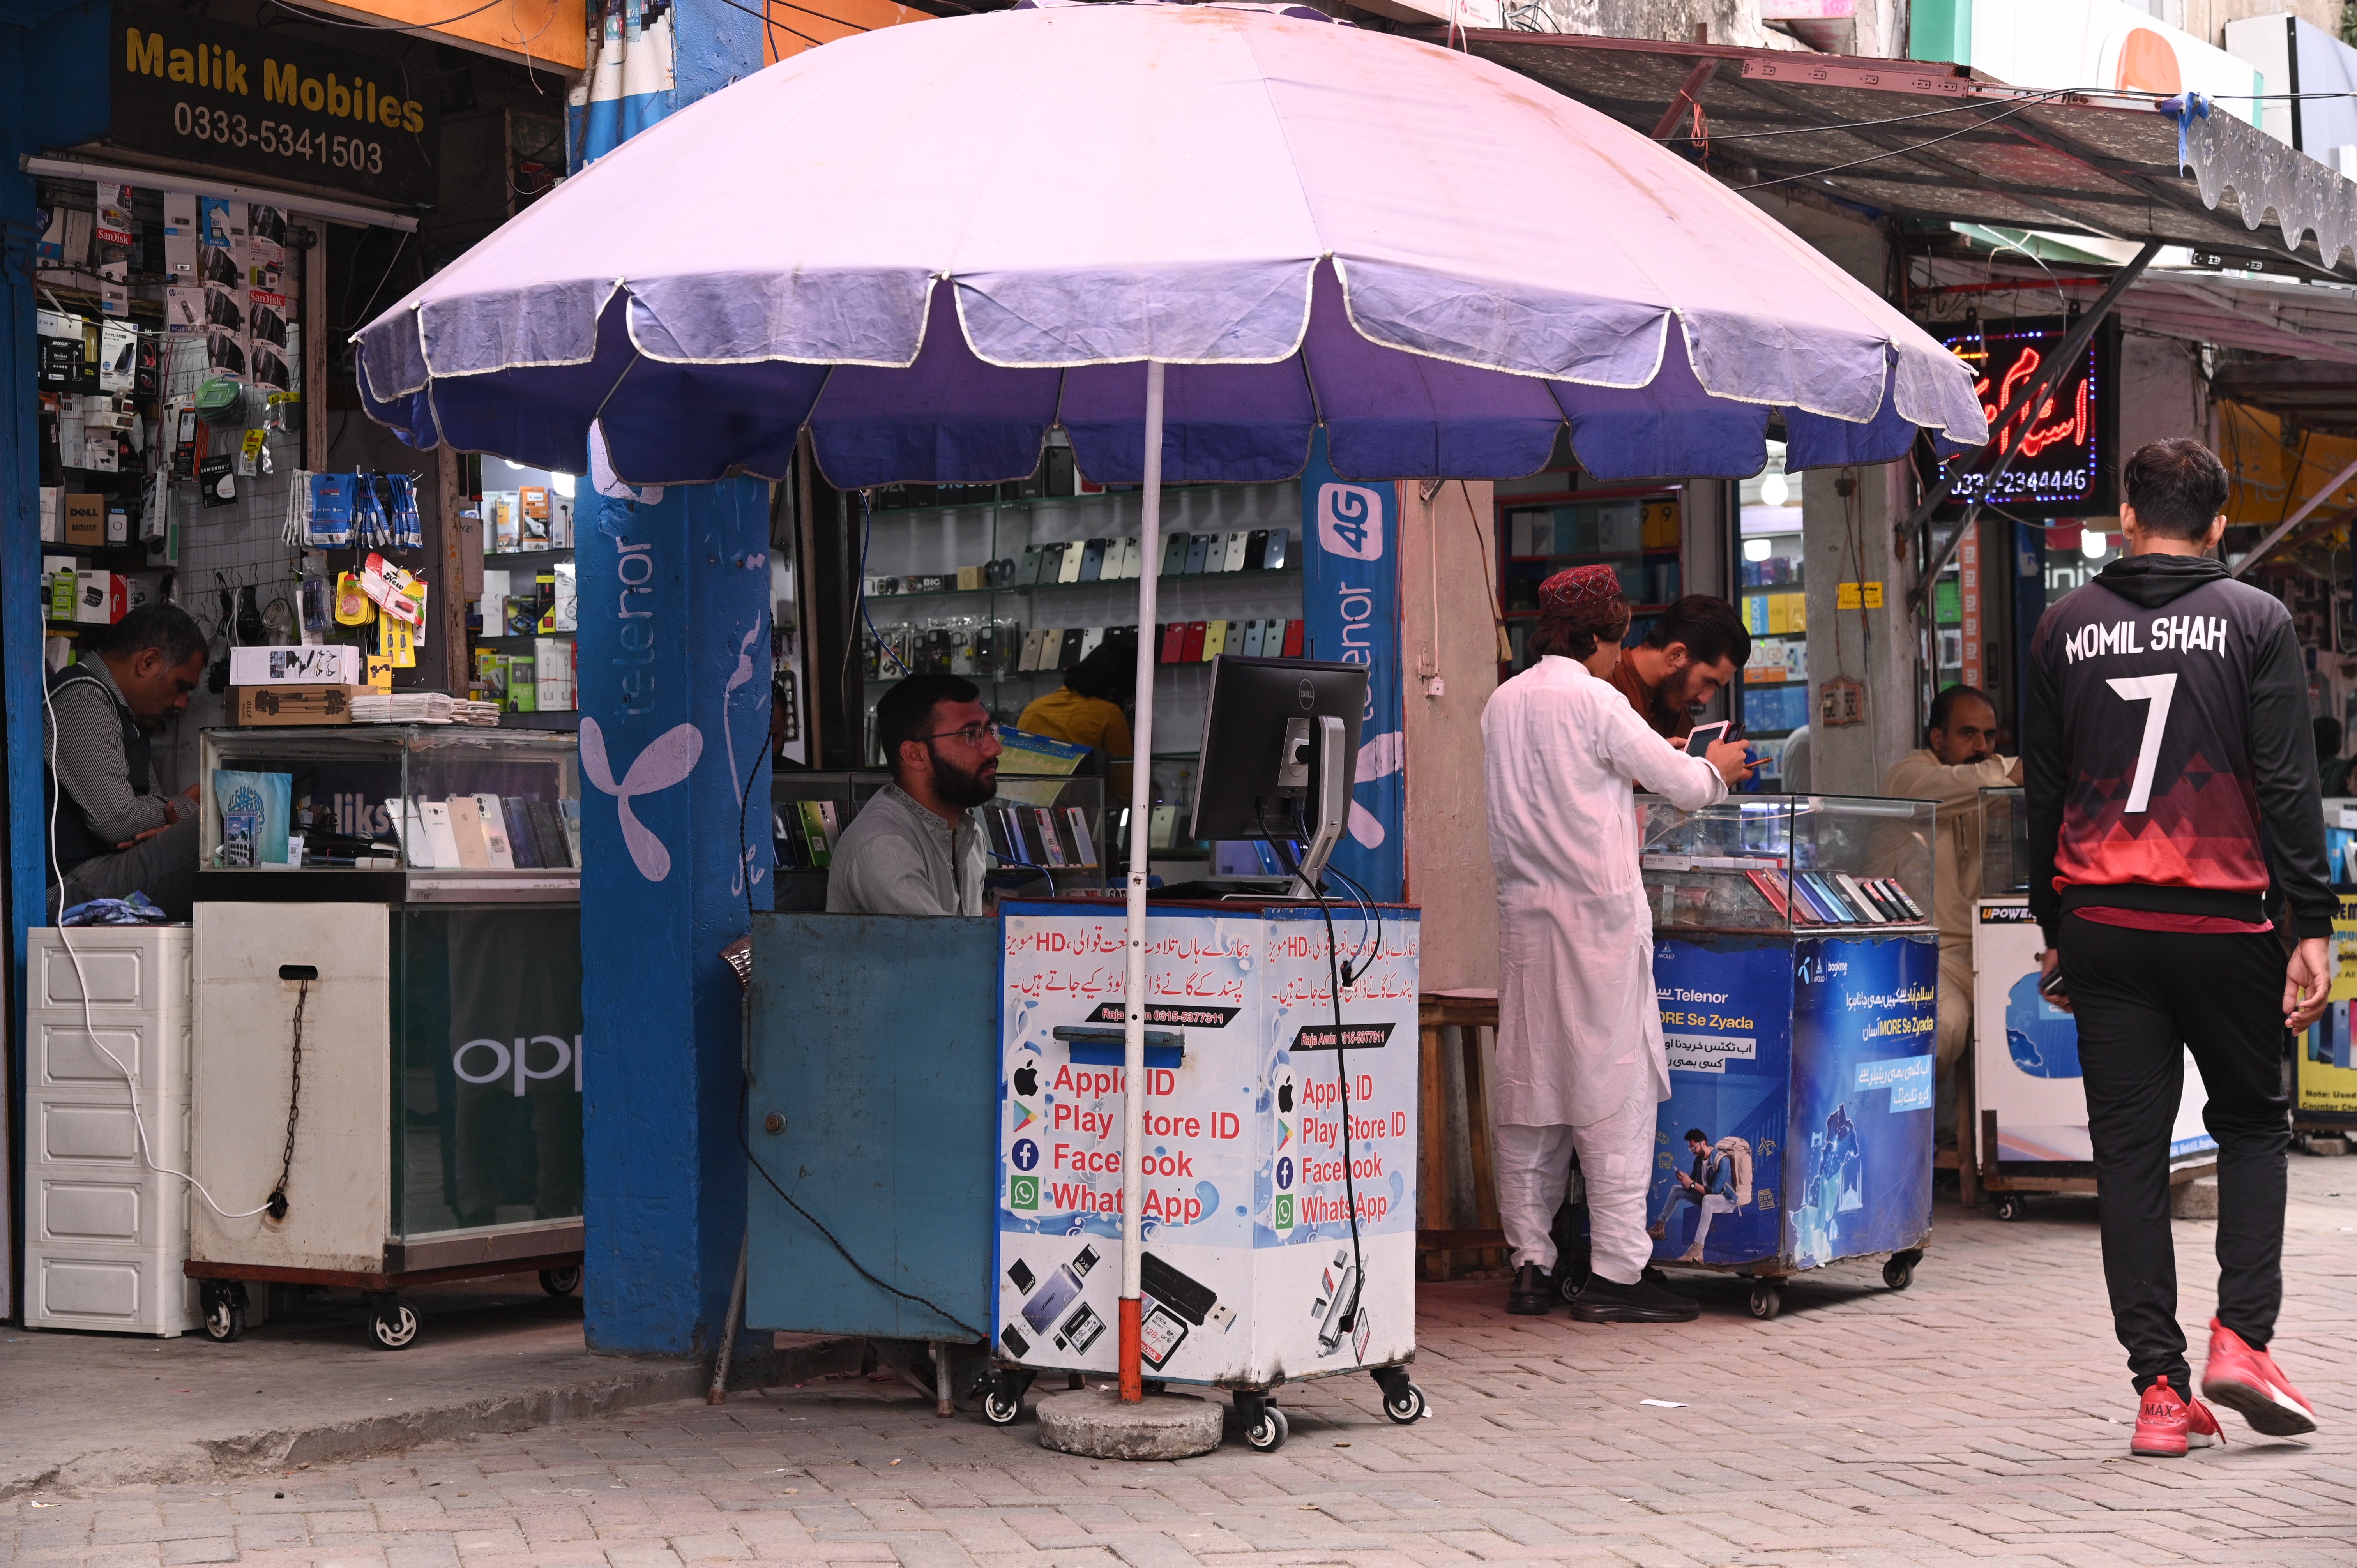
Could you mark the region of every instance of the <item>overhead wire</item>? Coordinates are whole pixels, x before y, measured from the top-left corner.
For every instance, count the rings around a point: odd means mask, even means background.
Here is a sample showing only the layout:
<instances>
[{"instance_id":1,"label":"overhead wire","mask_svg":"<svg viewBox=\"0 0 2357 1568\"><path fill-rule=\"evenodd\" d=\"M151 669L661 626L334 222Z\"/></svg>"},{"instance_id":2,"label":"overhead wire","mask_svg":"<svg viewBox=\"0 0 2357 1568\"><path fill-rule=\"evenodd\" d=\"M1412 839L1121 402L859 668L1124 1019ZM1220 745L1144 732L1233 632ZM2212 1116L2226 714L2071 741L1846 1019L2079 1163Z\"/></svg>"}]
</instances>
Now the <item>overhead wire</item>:
<instances>
[{"instance_id":1,"label":"overhead wire","mask_svg":"<svg viewBox=\"0 0 2357 1568\"><path fill-rule=\"evenodd\" d=\"M1730 188L1738 192L1769 188L1792 182L1818 178L1895 156L1900 156L1930 147L1981 129L2063 95L2060 91L2021 100L2009 108L1944 134L1902 147L1893 148L1842 164Z\"/></svg>"}]
</instances>

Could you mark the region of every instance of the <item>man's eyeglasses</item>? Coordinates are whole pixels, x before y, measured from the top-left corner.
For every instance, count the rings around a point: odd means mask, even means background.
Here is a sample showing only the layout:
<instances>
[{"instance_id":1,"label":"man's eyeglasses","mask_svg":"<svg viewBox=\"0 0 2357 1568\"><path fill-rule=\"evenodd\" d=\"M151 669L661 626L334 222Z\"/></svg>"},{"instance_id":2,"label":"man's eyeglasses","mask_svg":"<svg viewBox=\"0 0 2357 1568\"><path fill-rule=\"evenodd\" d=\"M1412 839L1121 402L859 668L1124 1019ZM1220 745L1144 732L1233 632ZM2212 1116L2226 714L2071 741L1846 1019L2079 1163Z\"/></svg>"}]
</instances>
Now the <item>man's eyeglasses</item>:
<instances>
[{"instance_id":1,"label":"man's eyeglasses","mask_svg":"<svg viewBox=\"0 0 2357 1568\"><path fill-rule=\"evenodd\" d=\"M987 724L979 724L947 732L939 732L917 738L927 741L947 738L953 738L969 746L978 746L985 738L994 733L994 726Z\"/></svg>"}]
</instances>

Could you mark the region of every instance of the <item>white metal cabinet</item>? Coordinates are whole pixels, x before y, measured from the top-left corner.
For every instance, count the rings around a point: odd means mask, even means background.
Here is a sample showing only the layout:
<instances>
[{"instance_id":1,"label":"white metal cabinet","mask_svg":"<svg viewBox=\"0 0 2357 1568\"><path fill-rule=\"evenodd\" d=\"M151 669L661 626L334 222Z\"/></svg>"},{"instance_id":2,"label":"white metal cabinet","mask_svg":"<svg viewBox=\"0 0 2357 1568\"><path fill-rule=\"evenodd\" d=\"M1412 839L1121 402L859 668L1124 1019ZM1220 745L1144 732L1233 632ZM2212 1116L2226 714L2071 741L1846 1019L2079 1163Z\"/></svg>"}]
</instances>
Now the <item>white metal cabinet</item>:
<instances>
[{"instance_id":1,"label":"white metal cabinet","mask_svg":"<svg viewBox=\"0 0 2357 1568\"><path fill-rule=\"evenodd\" d=\"M33 929L27 939L27 1208L24 1318L28 1326L176 1336L196 1325L198 1293L184 1274L191 1197L183 1178L188 1153L189 927Z\"/></svg>"}]
</instances>

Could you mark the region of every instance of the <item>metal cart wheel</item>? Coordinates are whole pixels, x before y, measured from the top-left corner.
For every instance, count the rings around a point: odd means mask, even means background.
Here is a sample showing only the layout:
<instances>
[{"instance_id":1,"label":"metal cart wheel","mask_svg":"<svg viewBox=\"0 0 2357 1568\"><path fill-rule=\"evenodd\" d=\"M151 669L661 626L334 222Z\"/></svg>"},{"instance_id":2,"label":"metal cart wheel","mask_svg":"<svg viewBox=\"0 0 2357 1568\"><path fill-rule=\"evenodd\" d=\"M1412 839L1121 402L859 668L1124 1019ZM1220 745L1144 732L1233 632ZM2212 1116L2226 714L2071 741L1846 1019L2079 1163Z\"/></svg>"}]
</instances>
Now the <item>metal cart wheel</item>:
<instances>
[{"instance_id":1,"label":"metal cart wheel","mask_svg":"<svg viewBox=\"0 0 2357 1568\"><path fill-rule=\"evenodd\" d=\"M1575 1300L1587 1283L1592 1271L1588 1260L1583 1259L1560 1259L1555 1274L1556 1290L1566 1303Z\"/></svg>"},{"instance_id":2,"label":"metal cart wheel","mask_svg":"<svg viewBox=\"0 0 2357 1568\"><path fill-rule=\"evenodd\" d=\"M583 1273L581 1265L540 1270L538 1277L541 1286L548 1295L558 1297L569 1296L577 1292L581 1284Z\"/></svg>"},{"instance_id":3,"label":"metal cart wheel","mask_svg":"<svg viewBox=\"0 0 2357 1568\"><path fill-rule=\"evenodd\" d=\"M371 1301L369 1328L371 1342L379 1348L393 1350L405 1348L415 1340L421 1326L414 1310L392 1295Z\"/></svg>"},{"instance_id":4,"label":"metal cart wheel","mask_svg":"<svg viewBox=\"0 0 2357 1568\"><path fill-rule=\"evenodd\" d=\"M1019 1420L1023 1412L1023 1398L1036 1374L1028 1371L1002 1369L987 1380L983 1393L982 1407L986 1421L996 1426L1007 1427Z\"/></svg>"},{"instance_id":5,"label":"metal cart wheel","mask_svg":"<svg viewBox=\"0 0 2357 1568\"><path fill-rule=\"evenodd\" d=\"M1912 1250L1893 1254L1885 1263L1882 1271L1884 1282L1889 1288L1895 1292L1907 1290L1913 1282L1914 1269L1922 1254Z\"/></svg>"},{"instance_id":6,"label":"metal cart wheel","mask_svg":"<svg viewBox=\"0 0 2357 1568\"><path fill-rule=\"evenodd\" d=\"M238 1340L245 1331L247 1320L242 1285L235 1282L223 1283L207 1282L201 1291L202 1323L205 1336L214 1343L227 1344Z\"/></svg>"},{"instance_id":7,"label":"metal cart wheel","mask_svg":"<svg viewBox=\"0 0 2357 1568\"><path fill-rule=\"evenodd\" d=\"M1257 1452L1265 1453L1275 1452L1282 1446L1289 1434L1289 1425L1284 1413L1274 1404L1264 1403L1257 1419L1246 1425L1243 1435L1248 1446Z\"/></svg>"},{"instance_id":8,"label":"metal cart wheel","mask_svg":"<svg viewBox=\"0 0 2357 1568\"><path fill-rule=\"evenodd\" d=\"M1781 1312L1783 1302L1783 1290L1780 1284L1768 1282L1761 1282L1754 1284L1749 1296L1749 1310L1754 1316L1764 1320L1775 1318Z\"/></svg>"},{"instance_id":9,"label":"metal cart wheel","mask_svg":"<svg viewBox=\"0 0 2357 1568\"><path fill-rule=\"evenodd\" d=\"M2018 1221L2025 1218L2028 1205L2022 1195L2007 1192L1997 1196L1995 1206L1996 1218L2002 1221Z\"/></svg>"}]
</instances>

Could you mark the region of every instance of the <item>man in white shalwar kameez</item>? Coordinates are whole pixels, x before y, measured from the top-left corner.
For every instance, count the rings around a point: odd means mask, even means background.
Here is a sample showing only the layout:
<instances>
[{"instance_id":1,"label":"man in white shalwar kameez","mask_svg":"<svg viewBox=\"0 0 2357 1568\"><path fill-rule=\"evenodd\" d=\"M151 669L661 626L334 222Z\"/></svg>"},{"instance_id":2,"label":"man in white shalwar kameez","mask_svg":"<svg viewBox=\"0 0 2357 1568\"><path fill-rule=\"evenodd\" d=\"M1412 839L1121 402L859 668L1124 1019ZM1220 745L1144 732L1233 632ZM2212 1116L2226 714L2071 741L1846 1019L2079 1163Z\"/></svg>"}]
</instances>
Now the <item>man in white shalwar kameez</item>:
<instances>
[{"instance_id":1,"label":"man in white shalwar kameez","mask_svg":"<svg viewBox=\"0 0 2357 1568\"><path fill-rule=\"evenodd\" d=\"M1591 1275L1571 1309L1582 1321L1689 1321L1697 1306L1644 1276L1652 1248L1645 1212L1654 1149L1656 1106L1670 1094L1652 966L1653 926L1641 879L1633 783L1689 811L1717 802L1749 772L1743 743L1723 741L1693 757L1650 728L1609 679L1631 613L1611 568L1593 565L1555 574L1541 585L1541 615L1529 646L1543 658L1497 689L1482 715L1489 831L1501 910L1500 1021L1492 1084L1499 1208L1516 1272L1508 1310L1540 1315L1549 1309L1556 1252L1551 1231L1576 1148L1583 1176L1591 1240Z\"/></svg>"}]
</instances>

